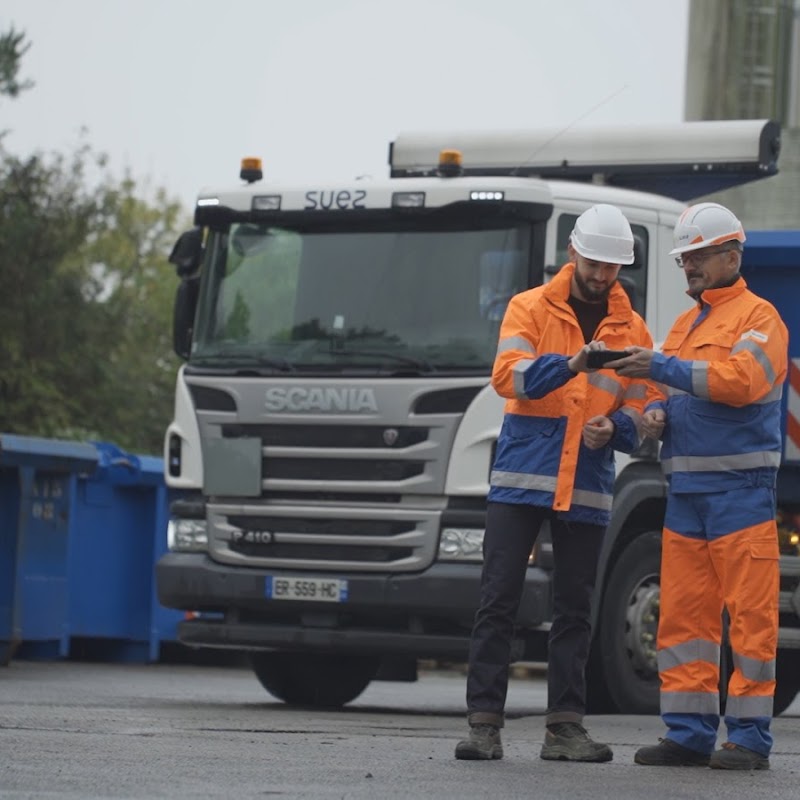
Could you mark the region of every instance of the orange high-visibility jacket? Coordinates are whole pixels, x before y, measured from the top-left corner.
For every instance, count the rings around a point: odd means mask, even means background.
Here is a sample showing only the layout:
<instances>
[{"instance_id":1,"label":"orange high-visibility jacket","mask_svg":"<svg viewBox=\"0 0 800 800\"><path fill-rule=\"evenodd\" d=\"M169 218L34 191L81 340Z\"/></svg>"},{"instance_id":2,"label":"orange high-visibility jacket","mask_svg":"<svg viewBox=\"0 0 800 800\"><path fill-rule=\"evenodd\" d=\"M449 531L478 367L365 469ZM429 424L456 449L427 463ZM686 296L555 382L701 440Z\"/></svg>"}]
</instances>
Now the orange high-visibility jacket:
<instances>
[{"instance_id":1,"label":"orange high-visibility jacket","mask_svg":"<svg viewBox=\"0 0 800 800\"><path fill-rule=\"evenodd\" d=\"M567 262L550 283L518 294L511 299L502 323L491 384L501 396L508 398L490 481L489 500L547 507L562 513L565 518L603 525L609 524L615 474L613 451L631 452L638 447L640 417L646 401L647 385L644 381L622 377L608 369L574 375L566 363L585 343L575 314L567 302L575 265ZM642 318L632 308L625 290L616 282L608 296L608 314L595 332L595 339L604 341L609 349L621 349L631 344L652 348L652 338ZM615 432L609 444L595 451L582 444L582 429L589 419L598 415L608 416L615 423Z\"/></svg>"},{"instance_id":2,"label":"orange high-visibility jacket","mask_svg":"<svg viewBox=\"0 0 800 800\"><path fill-rule=\"evenodd\" d=\"M776 309L767 301L750 292L743 277L730 287L705 290L696 306L679 316L664 342L661 354L656 354L651 363L651 377L663 385L662 400L656 404L666 409L667 419L661 452L662 464L673 492L716 492L748 487L774 486L782 450L780 419L782 387L787 374L788 332Z\"/></svg>"}]
</instances>

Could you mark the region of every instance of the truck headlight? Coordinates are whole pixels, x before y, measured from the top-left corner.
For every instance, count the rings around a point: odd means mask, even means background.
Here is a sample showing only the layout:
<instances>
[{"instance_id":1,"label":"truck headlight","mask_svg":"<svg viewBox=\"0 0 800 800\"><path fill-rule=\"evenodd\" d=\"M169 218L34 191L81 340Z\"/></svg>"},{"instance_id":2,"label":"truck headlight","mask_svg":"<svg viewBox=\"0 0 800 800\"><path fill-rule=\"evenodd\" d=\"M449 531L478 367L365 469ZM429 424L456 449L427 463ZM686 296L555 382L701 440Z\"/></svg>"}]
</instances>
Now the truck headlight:
<instances>
[{"instance_id":1,"label":"truck headlight","mask_svg":"<svg viewBox=\"0 0 800 800\"><path fill-rule=\"evenodd\" d=\"M207 524L205 519L170 519L168 524L167 537L168 548L173 551L186 552L193 552L206 551L208 546Z\"/></svg>"},{"instance_id":2,"label":"truck headlight","mask_svg":"<svg viewBox=\"0 0 800 800\"><path fill-rule=\"evenodd\" d=\"M448 527L442 530L439 543L438 559L444 561L464 561L481 562L483 558L482 549L484 534L484 529L473 529Z\"/></svg>"},{"instance_id":3,"label":"truck headlight","mask_svg":"<svg viewBox=\"0 0 800 800\"><path fill-rule=\"evenodd\" d=\"M776 515L779 547L781 555L790 555L795 556L800 555L800 512L796 509L786 509L778 508Z\"/></svg>"}]
</instances>

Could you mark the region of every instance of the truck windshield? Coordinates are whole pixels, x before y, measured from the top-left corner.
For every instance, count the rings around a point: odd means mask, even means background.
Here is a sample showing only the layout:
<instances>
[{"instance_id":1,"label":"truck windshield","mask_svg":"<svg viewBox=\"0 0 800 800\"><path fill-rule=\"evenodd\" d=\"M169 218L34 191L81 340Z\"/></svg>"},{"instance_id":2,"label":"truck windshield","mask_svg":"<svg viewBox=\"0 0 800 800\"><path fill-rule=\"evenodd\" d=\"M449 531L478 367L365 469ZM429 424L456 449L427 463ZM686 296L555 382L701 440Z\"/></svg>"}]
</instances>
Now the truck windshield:
<instances>
[{"instance_id":1,"label":"truck windshield","mask_svg":"<svg viewBox=\"0 0 800 800\"><path fill-rule=\"evenodd\" d=\"M527 287L530 277L532 222L506 219L489 220L484 228L473 220L458 225L414 224L401 220L343 230L340 225L314 228L235 222L223 229L209 232L190 364L197 367L232 368L242 367L259 371L304 371L318 373L485 373L490 371L495 354L500 322L510 296Z\"/></svg>"}]
</instances>

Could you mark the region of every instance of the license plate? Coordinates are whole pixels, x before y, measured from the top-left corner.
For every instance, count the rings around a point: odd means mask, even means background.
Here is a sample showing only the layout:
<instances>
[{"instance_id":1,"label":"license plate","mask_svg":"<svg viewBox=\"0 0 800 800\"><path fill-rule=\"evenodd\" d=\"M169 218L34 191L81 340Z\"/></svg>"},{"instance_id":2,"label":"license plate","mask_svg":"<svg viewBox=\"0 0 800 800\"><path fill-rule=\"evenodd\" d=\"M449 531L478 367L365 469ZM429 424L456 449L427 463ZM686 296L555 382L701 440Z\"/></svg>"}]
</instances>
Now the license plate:
<instances>
[{"instance_id":1,"label":"license plate","mask_svg":"<svg viewBox=\"0 0 800 800\"><path fill-rule=\"evenodd\" d=\"M313 578L294 576L267 576L265 588L266 597L275 600L310 600L320 602L345 602L348 598L348 581L343 579Z\"/></svg>"}]
</instances>

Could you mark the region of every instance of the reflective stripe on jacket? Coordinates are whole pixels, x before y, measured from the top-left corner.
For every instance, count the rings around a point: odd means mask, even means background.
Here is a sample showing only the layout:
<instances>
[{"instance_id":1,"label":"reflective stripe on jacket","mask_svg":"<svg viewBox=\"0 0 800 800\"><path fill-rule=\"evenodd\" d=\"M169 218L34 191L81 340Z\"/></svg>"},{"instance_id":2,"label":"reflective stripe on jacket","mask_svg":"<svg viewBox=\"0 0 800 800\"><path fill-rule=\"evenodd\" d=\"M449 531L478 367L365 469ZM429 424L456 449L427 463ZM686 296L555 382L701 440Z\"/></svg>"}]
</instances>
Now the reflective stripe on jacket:
<instances>
[{"instance_id":1,"label":"reflective stripe on jacket","mask_svg":"<svg viewBox=\"0 0 800 800\"><path fill-rule=\"evenodd\" d=\"M568 262L548 284L518 294L511 299L502 323L492 380L495 390L508 400L490 480L489 501L524 503L556 509L566 518L601 525L609 524L615 474L613 449L631 453L640 444L639 425L648 387L644 381L621 377L609 369L575 375L568 369L567 360L586 344L574 312L567 302L575 266ZM595 333L595 339L604 341L609 349L621 349L630 344L652 348L652 338L642 318L632 308L625 290L616 282L608 295L608 314ZM615 432L609 444L595 451L582 444L582 428L591 417L605 415L615 423Z\"/></svg>"},{"instance_id":2,"label":"reflective stripe on jacket","mask_svg":"<svg viewBox=\"0 0 800 800\"><path fill-rule=\"evenodd\" d=\"M668 413L661 452L662 464L673 492L710 492L757 486L773 486L781 457L780 409L783 383L787 375L788 331L773 305L749 291L743 277L732 286L704 291L698 305L679 316L651 365L651 378L668 387L661 403Z\"/></svg>"}]
</instances>

